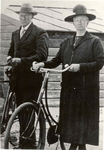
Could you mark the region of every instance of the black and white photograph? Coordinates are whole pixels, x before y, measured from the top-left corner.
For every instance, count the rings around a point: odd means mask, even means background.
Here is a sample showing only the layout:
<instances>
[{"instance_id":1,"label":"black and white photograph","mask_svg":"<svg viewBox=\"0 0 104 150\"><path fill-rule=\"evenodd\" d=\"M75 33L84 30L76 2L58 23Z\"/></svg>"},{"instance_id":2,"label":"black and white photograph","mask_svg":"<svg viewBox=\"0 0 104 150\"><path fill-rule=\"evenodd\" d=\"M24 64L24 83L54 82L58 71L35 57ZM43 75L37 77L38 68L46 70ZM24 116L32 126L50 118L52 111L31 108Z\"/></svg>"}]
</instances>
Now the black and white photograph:
<instances>
[{"instance_id":1,"label":"black and white photograph","mask_svg":"<svg viewBox=\"0 0 104 150\"><path fill-rule=\"evenodd\" d=\"M81 0L83 1L75 0L0 0L1 10L1 23L0 30L1 28L0 45L0 149L30 149L39 150L104 150L104 0Z\"/></svg>"}]
</instances>

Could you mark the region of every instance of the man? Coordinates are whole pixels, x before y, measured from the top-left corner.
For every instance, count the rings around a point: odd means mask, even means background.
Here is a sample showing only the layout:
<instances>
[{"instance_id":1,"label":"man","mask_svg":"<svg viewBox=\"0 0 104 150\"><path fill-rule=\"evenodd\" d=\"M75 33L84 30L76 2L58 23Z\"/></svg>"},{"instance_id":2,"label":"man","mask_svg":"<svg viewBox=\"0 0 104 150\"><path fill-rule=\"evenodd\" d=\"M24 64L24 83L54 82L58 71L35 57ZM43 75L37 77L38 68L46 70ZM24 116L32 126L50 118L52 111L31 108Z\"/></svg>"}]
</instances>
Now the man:
<instances>
[{"instance_id":1,"label":"man","mask_svg":"<svg viewBox=\"0 0 104 150\"><path fill-rule=\"evenodd\" d=\"M74 25L76 29L76 34L73 36L69 37L61 43L59 52L57 54L52 60L38 63L33 62L33 68L37 73L37 70L41 67L52 68L57 67L61 62L62 64L62 68L64 68L69 65L70 67L69 71L62 73L62 85L60 101L60 114L59 129L60 137L62 141L67 143L71 143L69 150L76 150L78 146L79 150L86 150L86 144L97 145L98 145L99 129L99 70L103 67L104 61L104 55L103 48L101 42L99 38L91 34L87 31L86 30L87 24L88 26L89 21L93 20L97 17L96 16L92 14L88 14L87 11L86 7L80 4L76 5L73 10L74 14L65 18L65 21L72 22L73 22Z\"/></svg>"},{"instance_id":2,"label":"man","mask_svg":"<svg viewBox=\"0 0 104 150\"><path fill-rule=\"evenodd\" d=\"M31 67L33 61L38 61L36 62L44 61L47 59L48 53L48 44L49 40L46 31L41 28L40 28L33 24L32 20L35 14L36 16L37 14L38 13L34 11L32 5L27 3L23 3L21 7L19 14L19 18L21 23L21 25L20 29L15 31L12 35L12 39L10 47L8 54L7 61L8 63L12 64L11 83L10 82L11 90L11 91L15 91L16 95L17 103L18 107L22 102L33 100L31 99L37 100L38 95L39 93L43 78L41 74L37 74L30 71L30 67ZM10 70L10 67L7 67L5 71ZM28 147L25 146L24 148L31 148L30 145L28 145ZM29 143L30 142L26 141L27 144L29 144Z\"/></svg>"}]
</instances>

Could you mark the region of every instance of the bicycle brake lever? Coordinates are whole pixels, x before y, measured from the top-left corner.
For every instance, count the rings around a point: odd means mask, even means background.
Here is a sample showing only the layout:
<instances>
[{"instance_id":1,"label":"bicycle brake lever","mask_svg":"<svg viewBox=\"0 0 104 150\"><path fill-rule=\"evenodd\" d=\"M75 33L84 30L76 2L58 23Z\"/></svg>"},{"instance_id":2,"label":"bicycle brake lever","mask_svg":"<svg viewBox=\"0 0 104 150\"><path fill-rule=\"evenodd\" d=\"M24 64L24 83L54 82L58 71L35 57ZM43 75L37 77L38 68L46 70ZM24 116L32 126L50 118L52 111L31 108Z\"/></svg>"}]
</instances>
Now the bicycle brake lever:
<instances>
[{"instance_id":1,"label":"bicycle brake lever","mask_svg":"<svg viewBox=\"0 0 104 150\"><path fill-rule=\"evenodd\" d=\"M35 72L33 68L31 67L30 66L30 70L34 72Z\"/></svg>"}]
</instances>

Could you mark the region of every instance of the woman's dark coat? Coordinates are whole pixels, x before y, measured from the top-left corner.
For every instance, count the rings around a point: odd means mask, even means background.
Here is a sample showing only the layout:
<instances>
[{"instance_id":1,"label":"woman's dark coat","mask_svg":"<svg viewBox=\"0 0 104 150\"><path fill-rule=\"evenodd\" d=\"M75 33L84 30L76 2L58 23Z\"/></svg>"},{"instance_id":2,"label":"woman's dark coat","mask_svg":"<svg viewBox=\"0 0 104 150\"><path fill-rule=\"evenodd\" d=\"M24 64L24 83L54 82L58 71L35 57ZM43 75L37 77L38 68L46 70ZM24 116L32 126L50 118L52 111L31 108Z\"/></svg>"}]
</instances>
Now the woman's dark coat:
<instances>
[{"instance_id":1,"label":"woman's dark coat","mask_svg":"<svg viewBox=\"0 0 104 150\"><path fill-rule=\"evenodd\" d=\"M53 68L57 66L61 63L62 63L62 67L64 68L65 64L80 64L80 71L76 72L77 73L70 72L68 71L62 74L62 87L61 91L60 108L60 120L59 127L62 140L69 143L83 144L85 143L87 144L98 145L99 129L99 70L103 67L104 61L104 57L103 48L99 39L99 38L94 36L88 32L86 32L86 33L80 40L76 45L74 49L73 45L74 37L75 36L69 37L61 43L59 52L57 53L56 57L51 60L52 61L45 62L45 67Z\"/></svg>"}]
</instances>

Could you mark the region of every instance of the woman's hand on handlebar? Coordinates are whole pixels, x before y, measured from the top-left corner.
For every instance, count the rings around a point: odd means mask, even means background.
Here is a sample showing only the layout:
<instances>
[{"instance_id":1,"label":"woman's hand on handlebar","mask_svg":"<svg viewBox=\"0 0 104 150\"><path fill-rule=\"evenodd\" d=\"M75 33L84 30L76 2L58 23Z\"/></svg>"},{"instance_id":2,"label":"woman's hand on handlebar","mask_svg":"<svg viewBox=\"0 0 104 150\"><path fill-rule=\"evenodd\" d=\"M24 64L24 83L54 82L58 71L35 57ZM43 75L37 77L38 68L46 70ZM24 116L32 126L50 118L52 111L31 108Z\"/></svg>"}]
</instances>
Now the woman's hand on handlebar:
<instances>
[{"instance_id":1,"label":"woman's hand on handlebar","mask_svg":"<svg viewBox=\"0 0 104 150\"><path fill-rule=\"evenodd\" d=\"M69 67L69 71L72 72L78 72L80 69L80 64L71 64ZM68 63L67 65L66 63L65 68L68 67Z\"/></svg>"},{"instance_id":2,"label":"woman's hand on handlebar","mask_svg":"<svg viewBox=\"0 0 104 150\"><path fill-rule=\"evenodd\" d=\"M36 73L39 72L39 69L44 67L44 63L42 62L37 63L35 60L32 64L32 68Z\"/></svg>"}]
</instances>

